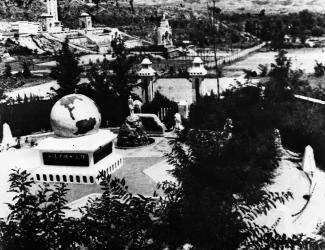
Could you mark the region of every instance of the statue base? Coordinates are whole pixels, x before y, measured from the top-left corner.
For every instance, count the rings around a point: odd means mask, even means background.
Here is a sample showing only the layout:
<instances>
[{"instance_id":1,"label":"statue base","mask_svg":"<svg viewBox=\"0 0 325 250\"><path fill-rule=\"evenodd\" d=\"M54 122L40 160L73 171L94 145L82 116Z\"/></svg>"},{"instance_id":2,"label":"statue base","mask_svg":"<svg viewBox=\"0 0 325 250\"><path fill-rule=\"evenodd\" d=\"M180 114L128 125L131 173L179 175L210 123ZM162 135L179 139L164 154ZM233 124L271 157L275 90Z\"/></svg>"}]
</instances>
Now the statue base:
<instances>
[{"instance_id":1,"label":"statue base","mask_svg":"<svg viewBox=\"0 0 325 250\"><path fill-rule=\"evenodd\" d=\"M125 121L120 128L117 140L117 146L120 148L129 148L143 146L150 144L148 135L147 134L140 118L138 115L133 114L133 115L128 116Z\"/></svg>"},{"instance_id":2,"label":"statue base","mask_svg":"<svg viewBox=\"0 0 325 250\"><path fill-rule=\"evenodd\" d=\"M40 167L32 172L32 176L36 182L60 182L78 184L95 184L100 182L96 179L100 170L103 170L110 174L123 166L123 157L115 152L114 141L117 136L108 130L99 130L97 133L80 137L72 138L62 138L54 136L47 138L40 142L36 149L39 151Z\"/></svg>"}]
</instances>

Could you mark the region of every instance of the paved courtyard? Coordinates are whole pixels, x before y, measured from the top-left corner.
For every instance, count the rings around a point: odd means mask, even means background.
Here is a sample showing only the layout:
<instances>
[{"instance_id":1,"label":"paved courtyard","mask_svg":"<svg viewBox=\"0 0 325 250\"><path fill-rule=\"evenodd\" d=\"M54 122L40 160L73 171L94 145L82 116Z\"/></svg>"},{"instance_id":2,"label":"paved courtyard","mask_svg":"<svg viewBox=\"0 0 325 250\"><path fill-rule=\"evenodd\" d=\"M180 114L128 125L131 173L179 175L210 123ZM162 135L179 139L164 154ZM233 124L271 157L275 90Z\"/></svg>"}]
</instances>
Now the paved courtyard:
<instances>
[{"instance_id":1,"label":"paved courtyard","mask_svg":"<svg viewBox=\"0 0 325 250\"><path fill-rule=\"evenodd\" d=\"M261 216L257 222L267 226L274 227L280 232L288 234L299 233L304 233L311 236L315 231L319 222L325 222L323 201L325 198L325 173L319 170L315 174L313 181L309 180L304 172L299 169L299 164L291 161L287 159L283 159L280 163L274 183L266 189L276 192L283 192L292 191L294 199L287 202L284 206L280 204L266 216ZM113 177L124 178L130 192L134 194L141 194L145 196L151 196L157 189L157 183L164 181L175 181L169 172L173 167L168 164L164 155L171 150L168 143L168 139L161 137L157 137L152 145L145 147L130 149L116 149L116 151L124 157L124 165L113 173ZM13 196L12 194L7 192L9 188L8 180L11 169L16 167L32 171L38 167L40 161L37 149L24 146L22 149L9 151L0 152L0 184L2 188L0 190L0 218L6 217L9 212L6 202L10 202ZM89 197L93 197L102 193L99 185L95 184L91 185L73 184L68 184L69 191L67 197L71 207L74 209L68 215L78 216L78 207L85 205ZM309 201L304 198L305 195L311 195ZM163 195L161 191L157 193Z\"/></svg>"},{"instance_id":2,"label":"paved courtyard","mask_svg":"<svg viewBox=\"0 0 325 250\"><path fill-rule=\"evenodd\" d=\"M164 154L169 151L168 139L161 137L157 137L154 144L144 147L133 149L116 149L117 153L121 154L124 159L124 166L113 173L113 176L120 178L125 178L129 191L134 194L141 194L147 196L151 196L157 188L157 183L166 180L173 180L167 171L172 168L165 162ZM18 168L25 169L31 172L40 165L40 161L37 149L35 148L23 147L22 149L9 151L0 152L0 162L1 166L0 171L0 184L2 188L0 190L0 217L5 217L9 211L7 207L4 203L11 202L12 194L7 192L9 188L8 178L12 168ZM68 201L71 202L91 194L101 192L100 186L96 184L92 185L72 184L68 184L69 191L67 197Z\"/></svg>"}]
</instances>

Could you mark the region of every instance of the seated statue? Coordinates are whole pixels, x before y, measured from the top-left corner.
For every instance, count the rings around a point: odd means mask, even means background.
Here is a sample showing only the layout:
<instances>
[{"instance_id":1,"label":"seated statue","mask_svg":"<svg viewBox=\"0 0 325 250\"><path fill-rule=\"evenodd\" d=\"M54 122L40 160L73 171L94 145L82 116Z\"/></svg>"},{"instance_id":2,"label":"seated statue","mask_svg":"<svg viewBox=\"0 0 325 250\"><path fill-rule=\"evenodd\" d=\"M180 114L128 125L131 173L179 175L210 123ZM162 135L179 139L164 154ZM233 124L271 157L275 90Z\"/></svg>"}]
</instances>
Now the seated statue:
<instances>
[{"instance_id":1,"label":"seated statue","mask_svg":"<svg viewBox=\"0 0 325 250\"><path fill-rule=\"evenodd\" d=\"M122 147L133 147L146 145L150 143L149 139L139 116L135 114L134 113L134 105L132 97L130 96L128 103L130 111L130 114L120 128L117 140L117 146Z\"/></svg>"}]
</instances>

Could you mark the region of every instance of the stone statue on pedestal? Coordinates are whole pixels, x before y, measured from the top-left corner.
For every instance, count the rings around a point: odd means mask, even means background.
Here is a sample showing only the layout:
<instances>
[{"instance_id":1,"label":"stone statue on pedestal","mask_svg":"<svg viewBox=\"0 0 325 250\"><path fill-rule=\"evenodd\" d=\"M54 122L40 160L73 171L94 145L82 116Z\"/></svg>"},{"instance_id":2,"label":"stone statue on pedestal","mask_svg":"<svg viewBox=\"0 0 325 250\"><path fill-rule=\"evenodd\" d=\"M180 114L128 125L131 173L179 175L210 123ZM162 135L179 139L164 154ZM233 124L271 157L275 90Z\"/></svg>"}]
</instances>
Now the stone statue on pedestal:
<instances>
[{"instance_id":1,"label":"stone statue on pedestal","mask_svg":"<svg viewBox=\"0 0 325 250\"><path fill-rule=\"evenodd\" d=\"M130 116L134 116L134 102L131 96L130 95L128 101L128 105L130 112Z\"/></svg>"},{"instance_id":2,"label":"stone statue on pedestal","mask_svg":"<svg viewBox=\"0 0 325 250\"><path fill-rule=\"evenodd\" d=\"M117 146L122 147L132 147L141 146L149 144L149 137L148 137L141 120L139 116L134 113L134 102L131 96L130 95L128 101L128 105L130 112L130 116L126 117L125 121L121 126L119 130L119 132L117 140Z\"/></svg>"},{"instance_id":3,"label":"stone statue on pedestal","mask_svg":"<svg viewBox=\"0 0 325 250\"><path fill-rule=\"evenodd\" d=\"M184 128L184 127L181 123L181 115L178 113L177 112L174 116L175 125L174 126L174 131L177 132L175 131L179 132L183 130Z\"/></svg>"},{"instance_id":4,"label":"stone statue on pedestal","mask_svg":"<svg viewBox=\"0 0 325 250\"><path fill-rule=\"evenodd\" d=\"M222 133L222 137L224 140L228 140L231 139L232 135L233 123L232 119L228 118L227 118L225 122L225 123Z\"/></svg>"}]
</instances>

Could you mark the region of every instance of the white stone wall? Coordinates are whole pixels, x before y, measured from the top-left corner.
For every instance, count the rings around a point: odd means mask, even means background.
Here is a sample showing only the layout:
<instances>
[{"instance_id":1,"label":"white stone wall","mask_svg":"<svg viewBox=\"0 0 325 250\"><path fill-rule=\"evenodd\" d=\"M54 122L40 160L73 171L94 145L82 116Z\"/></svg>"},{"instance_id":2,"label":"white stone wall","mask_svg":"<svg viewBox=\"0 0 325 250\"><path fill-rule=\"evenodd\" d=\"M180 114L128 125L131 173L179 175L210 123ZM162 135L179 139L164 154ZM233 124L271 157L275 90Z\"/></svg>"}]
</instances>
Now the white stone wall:
<instances>
[{"instance_id":1,"label":"white stone wall","mask_svg":"<svg viewBox=\"0 0 325 250\"><path fill-rule=\"evenodd\" d=\"M22 21L24 22L18 22L18 31L19 33L36 34L40 31L40 24L35 22L26 22Z\"/></svg>"},{"instance_id":2,"label":"white stone wall","mask_svg":"<svg viewBox=\"0 0 325 250\"><path fill-rule=\"evenodd\" d=\"M48 14L49 14L53 16L53 21L58 21L58 13L57 4L57 0L47 0L47 6Z\"/></svg>"}]
</instances>

